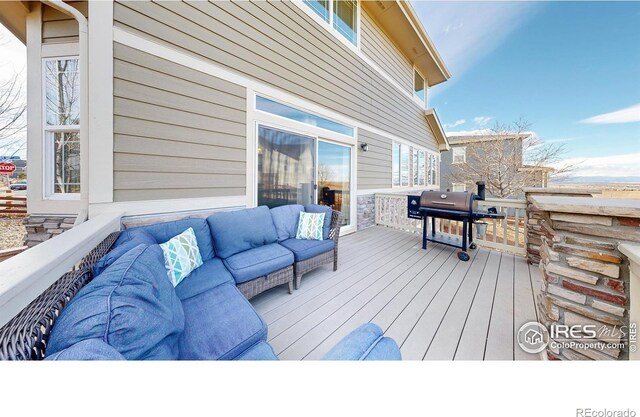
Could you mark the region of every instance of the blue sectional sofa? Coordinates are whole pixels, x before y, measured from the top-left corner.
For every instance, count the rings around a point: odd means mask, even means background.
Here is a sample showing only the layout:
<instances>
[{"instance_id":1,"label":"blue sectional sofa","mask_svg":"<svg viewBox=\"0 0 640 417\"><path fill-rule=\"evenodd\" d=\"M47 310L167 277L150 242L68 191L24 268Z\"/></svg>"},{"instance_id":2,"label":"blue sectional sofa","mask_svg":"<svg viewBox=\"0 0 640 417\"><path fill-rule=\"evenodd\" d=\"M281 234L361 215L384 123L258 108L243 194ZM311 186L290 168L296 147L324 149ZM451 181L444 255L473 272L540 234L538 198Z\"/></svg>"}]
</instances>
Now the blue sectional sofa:
<instances>
[{"instance_id":1,"label":"blue sectional sofa","mask_svg":"<svg viewBox=\"0 0 640 417\"><path fill-rule=\"evenodd\" d=\"M48 342L46 358L50 360L82 359L175 360L271 360L277 358L267 340L267 326L240 289L245 284L257 280L266 281L269 275L285 270L290 274L287 283L291 284L292 271L296 261L307 256L308 246L296 252L283 243L295 238L285 220L293 221L301 206L276 211L276 217L265 207L214 214L206 219L186 219L127 229L121 232L113 248L93 266L94 279L77 293L62 311L55 322ZM373 324L365 324L349 335L327 354L326 358L333 360L400 359L400 352L394 341L383 336L380 328ZM158 245L190 228L194 230L203 263L174 288L167 276L162 249ZM329 248L324 239L317 245ZM281 215L284 210L288 210L288 216Z\"/></svg>"}]
</instances>

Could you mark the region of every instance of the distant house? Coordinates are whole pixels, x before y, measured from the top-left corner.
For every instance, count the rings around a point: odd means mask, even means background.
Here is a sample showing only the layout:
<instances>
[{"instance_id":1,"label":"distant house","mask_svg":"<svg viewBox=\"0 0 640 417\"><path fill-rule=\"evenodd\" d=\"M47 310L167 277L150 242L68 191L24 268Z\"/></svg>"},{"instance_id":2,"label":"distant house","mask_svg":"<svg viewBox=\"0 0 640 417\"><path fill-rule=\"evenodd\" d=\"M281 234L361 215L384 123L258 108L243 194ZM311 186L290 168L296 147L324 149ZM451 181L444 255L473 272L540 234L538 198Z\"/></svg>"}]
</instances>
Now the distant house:
<instances>
[{"instance_id":1,"label":"distant house","mask_svg":"<svg viewBox=\"0 0 640 417\"><path fill-rule=\"evenodd\" d=\"M484 135L448 136L450 150L441 153L441 171L440 184L441 190L460 191L474 191L476 187L475 182L481 180L487 182L487 192L488 196L504 198L521 196L523 187L544 187L548 185L550 175L554 170L548 167L525 164L523 160L523 143L531 137L527 134L519 135Z\"/></svg>"},{"instance_id":2,"label":"distant house","mask_svg":"<svg viewBox=\"0 0 640 417\"><path fill-rule=\"evenodd\" d=\"M370 210L364 209L375 193L438 187L440 152L449 148L435 109L429 107L429 87L445 82L451 76L409 1L378 1L336 0L328 1L185 2L97 1L38 2L0 1L0 21L27 46L27 78L28 158L32 160L27 198L32 218L78 217L78 223L112 209L135 215L315 202L329 205L344 213L343 234L371 224Z\"/></svg>"}]
</instances>

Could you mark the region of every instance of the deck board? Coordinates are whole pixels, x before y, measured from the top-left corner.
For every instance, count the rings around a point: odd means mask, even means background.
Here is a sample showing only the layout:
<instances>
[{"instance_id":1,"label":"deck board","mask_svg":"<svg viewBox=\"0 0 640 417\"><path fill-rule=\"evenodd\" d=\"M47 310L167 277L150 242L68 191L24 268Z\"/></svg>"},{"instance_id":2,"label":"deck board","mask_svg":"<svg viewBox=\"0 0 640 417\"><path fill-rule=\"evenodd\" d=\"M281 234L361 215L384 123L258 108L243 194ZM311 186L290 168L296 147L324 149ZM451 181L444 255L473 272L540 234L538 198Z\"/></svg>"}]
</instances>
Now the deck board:
<instances>
[{"instance_id":1,"label":"deck board","mask_svg":"<svg viewBox=\"0 0 640 417\"><path fill-rule=\"evenodd\" d=\"M335 273L329 264L303 276L300 289L289 295L284 287L274 288L250 300L269 326L269 341L281 360L318 360L341 339L364 322L375 322L400 345L404 359L538 359L533 355L527 355L514 345L515 333L521 322L536 320L535 294L540 278L538 268L527 265L525 259L487 249L470 250L471 259L468 263L459 261L453 248L430 243L427 251L421 249L419 235L381 227L374 227L340 238L339 269Z\"/></svg>"}]
</instances>

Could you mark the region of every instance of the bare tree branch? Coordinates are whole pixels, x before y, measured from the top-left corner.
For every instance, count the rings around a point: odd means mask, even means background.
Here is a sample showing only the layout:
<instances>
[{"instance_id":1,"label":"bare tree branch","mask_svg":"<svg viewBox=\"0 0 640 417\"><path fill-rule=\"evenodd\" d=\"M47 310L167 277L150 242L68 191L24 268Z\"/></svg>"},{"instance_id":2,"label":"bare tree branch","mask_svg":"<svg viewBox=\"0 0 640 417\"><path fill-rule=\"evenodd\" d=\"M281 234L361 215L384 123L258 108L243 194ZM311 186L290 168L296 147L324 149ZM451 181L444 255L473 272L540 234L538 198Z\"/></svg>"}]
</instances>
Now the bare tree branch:
<instances>
[{"instance_id":1,"label":"bare tree branch","mask_svg":"<svg viewBox=\"0 0 640 417\"><path fill-rule=\"evenodd\" d=\"M481 180L485 182L487 191L490 195L500 198L507 198L522 193L524 187L539 186L545 176L566 175L575 168L569 165L558 166L566 150L563 145L555 144L546 144L531 131L531 124L524 119L520 119L510 124L501 124L497 122L488 134L472 139L466 149L466 162L452 164L448 180L451 182L467 184L472 190L474 181Z\"/></svg>"}]
</instances>

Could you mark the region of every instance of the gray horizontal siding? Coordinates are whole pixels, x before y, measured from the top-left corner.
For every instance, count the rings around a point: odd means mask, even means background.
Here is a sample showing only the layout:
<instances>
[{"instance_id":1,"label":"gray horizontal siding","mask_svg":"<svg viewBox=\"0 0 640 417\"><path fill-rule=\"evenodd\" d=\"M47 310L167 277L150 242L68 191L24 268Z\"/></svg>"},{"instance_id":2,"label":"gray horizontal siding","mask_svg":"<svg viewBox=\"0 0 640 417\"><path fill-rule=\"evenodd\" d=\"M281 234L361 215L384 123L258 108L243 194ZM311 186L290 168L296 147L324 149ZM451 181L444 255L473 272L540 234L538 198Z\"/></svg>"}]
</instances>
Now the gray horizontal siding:
<instances>
[{"instance_id":1,"label":"gray horizontal siding","mask_svg":"<svg viewBox=\"0 0 640 417\"><path fill-rule=\"evenodd\" d=\"M196 197L216 197L246 194L246 89L239 86L128 47L115 42L114 49L114 201L146 200Z\"/></svg>"},{"instance_id":2,"label":"gray horizontal siding","mask_svg":"<svg viewBox=\"0 0 640 417\"><path fill-rule=\"evenodd\" d=\"M398 83L403 89L409 93L413 94L413 65L409 62L386 34L364 8L362 8L361 17L361 48L362 52Z\"/></svg>"},{"instance_id":3,"label":"gray horizontal siding","mask_svg":"<svg viewBox=\"0 0 640 417\"><path fill-rule=\"evenodd\" d=\"M361 129L358 133L358 143L366 142L369 145L367 153L358 148L357 173L358 189L379 189L390 188L392 185L392 141L382 136Z\"/></svg>"},{"instance_id":4,"label":"gray horizontal siding","mask_svg":"<svg viewBox=\"0 0 640 417\"><path fill-rule=\"evenodd\" d=\"M43 5L42 10L42 43L49 43L77 42L79 37L78 24L75 19L64 13L47 5ZM77 9L86 17L88 17L88 1L66 2Z\"/></svg>"},{"instance_id":5,"label":"gray horizontal siding","mask_svg":"<svg viewBox=\"0 0 640 417\"><path fill-rule=\"evenodd\" d=\"M170 47L209 61L328 108L431 149L436 149L436 143L421 110L412 99L399 91L358 56L316 23L299 8L287 2L165 2L159 3L137 2L117 2L114 7L115 25Z\"/></svg>"}]
</instances>

